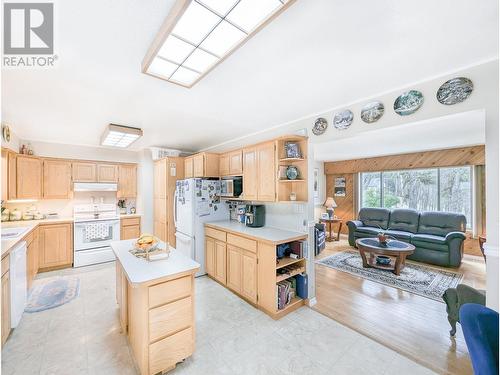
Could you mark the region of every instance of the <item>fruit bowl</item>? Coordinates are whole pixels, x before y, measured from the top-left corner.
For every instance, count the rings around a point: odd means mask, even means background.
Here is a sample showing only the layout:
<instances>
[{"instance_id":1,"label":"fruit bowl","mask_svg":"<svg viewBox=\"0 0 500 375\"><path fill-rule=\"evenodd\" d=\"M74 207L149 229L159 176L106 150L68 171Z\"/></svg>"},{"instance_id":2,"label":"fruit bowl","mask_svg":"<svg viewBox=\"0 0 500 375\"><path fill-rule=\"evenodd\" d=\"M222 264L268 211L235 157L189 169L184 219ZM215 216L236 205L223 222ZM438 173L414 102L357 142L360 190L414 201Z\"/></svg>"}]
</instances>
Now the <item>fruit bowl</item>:
<instances>
[{"instance_id":1,"label":"fruit bowl","mask_svg":"<svg viewBox=\"0 0 500 375\"><path fill-rule=\"evenodd\" d=\"M147 234L143 234L134 244L134 248L130 252L135 256L139 258L143 258L149 261L167 259L170 252L167 245L165 249L159 248L160 241L157 237Z\"/></svg>"}]
</instances>

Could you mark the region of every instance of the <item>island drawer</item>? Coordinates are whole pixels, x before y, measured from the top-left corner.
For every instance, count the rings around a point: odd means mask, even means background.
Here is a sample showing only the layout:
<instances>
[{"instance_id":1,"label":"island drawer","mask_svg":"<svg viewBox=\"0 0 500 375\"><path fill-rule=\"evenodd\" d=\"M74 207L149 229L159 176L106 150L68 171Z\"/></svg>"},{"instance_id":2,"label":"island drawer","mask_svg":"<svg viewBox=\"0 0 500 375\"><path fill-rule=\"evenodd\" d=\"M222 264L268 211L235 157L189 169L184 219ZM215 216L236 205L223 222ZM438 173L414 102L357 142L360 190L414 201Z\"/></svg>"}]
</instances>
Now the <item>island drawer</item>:
<instances>
[{"instance_id":1,"label":"island drawer","mask_svg":"<svg viewBox=\"0 0 500 375\"><path fill-rule=\"evenodd\" d=\"M10 255L6 255L1 261L1 274L2 276L8 271L10 266L9 259L10 259Z\"/></svg>"},{"instance_id":2,"label":"island drawer","mask_svg":"<svg viewBox=\"0 0 500 375\"><path fill-rule=\"evenodd\" d=\"M129 226L140 225L140 219L139 217L136 217L132 218L121 218L121 225L124 226Z\"/></svg>"},{"instance_id":3,"label":"island drawer","mask_svg":"<svg viewBox=\"0 0 500 375\"><path fill-rule=\"evenodd\" d=\"M226 232L211 228L207 227L205 229L205 235L221 241L224 242L226 242Z\"/></svg>"},{"instance_id":4,"label":"island drawer","mask_svg":"<svg viewBox=\"0 0 500 375\"><path fill-rule=\"evenodd\" d=\"M231 234L227 234L227 243L246 250L256 253L257 249L257 243L255 240L251 240L246 238Z\"/></svg>"},{"instance_id":5,"label":"island drawer","mask_svg":"<svg viewBox=\"0 0 500 375\"><path fill-rule=\"evenodd\" d=\"M165 338L159 341L149 345L149 374L155 374L168 368L188 357L193 353L194 345L193 328L190 327L173 335Z\"/></svg>"},{"instance_id":6,"label":"island drawer","mask_svg":"<svg viewBox=\"0 0 500 375\"><path fill-rule=\"evenodd\" d=\"M192 276L186 276L181 278L169 281L149 287L149 309L154 308L168 303L175 300L186 297L191 295L192 291Z\"/></svg>"},{"instance_id":7,"label":"island drawer","mask_svg":"<svg viewBox=\"0 0 500 375\"><path fill-rule=\"evenodd\" d=\"M192 326L193 322L193 310L192 297L189 297L149 310L149 340L152 342L172 334L173 333Z\"/></svg>"}]
</instances>

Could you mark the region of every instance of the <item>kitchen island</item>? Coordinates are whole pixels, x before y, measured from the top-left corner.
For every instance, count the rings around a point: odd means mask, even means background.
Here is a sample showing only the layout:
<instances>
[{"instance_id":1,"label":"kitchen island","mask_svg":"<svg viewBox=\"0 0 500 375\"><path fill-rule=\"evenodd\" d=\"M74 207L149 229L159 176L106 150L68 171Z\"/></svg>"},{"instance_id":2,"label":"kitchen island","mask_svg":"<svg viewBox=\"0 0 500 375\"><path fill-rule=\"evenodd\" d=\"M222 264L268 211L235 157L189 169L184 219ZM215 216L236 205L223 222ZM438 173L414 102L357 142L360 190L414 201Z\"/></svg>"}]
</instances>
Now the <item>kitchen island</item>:
<instances>
[{"instance_id":1,"label":"kitchen island","mask_svg":"<svg viewBox=\"0 0 500 375\"><path fill-rule=\"evenodd\" d=\"M176 364L193 354L195 345L194 294L194 276L199 268L199 264L179 252L172 250L168 259L149 262L134 256L130 252L134 245L135 240L126 240L111 242L111 247L116 256L116 296L119 307L120 322L123 332L127 334L133 354L141 375L150 375L175 369ZM165 242L159 246L165 248Z\"/></svg>"}]
</instances>

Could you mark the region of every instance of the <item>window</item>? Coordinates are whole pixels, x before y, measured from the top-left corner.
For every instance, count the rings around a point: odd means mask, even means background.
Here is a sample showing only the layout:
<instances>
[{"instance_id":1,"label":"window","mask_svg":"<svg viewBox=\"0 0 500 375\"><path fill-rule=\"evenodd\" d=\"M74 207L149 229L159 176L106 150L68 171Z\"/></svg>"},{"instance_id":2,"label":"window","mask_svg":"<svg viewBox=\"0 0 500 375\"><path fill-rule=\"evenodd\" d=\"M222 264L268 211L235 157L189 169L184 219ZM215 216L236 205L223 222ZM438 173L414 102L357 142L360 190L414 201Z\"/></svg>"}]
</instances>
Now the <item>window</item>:
<instances>
[{"instance_id":1,"label":"window","mask_svg":"<svg viewBox=\"0 0 500 375\"><path fill-rule=\"evenodd\" d=\"M421 211L445 211L465 214L467 221L467 227L470 228L472 223L472 166L459 167L435 168L380 172L368 172L360 174L361 207L409 208Z\"/></svg>"}]
</instances>

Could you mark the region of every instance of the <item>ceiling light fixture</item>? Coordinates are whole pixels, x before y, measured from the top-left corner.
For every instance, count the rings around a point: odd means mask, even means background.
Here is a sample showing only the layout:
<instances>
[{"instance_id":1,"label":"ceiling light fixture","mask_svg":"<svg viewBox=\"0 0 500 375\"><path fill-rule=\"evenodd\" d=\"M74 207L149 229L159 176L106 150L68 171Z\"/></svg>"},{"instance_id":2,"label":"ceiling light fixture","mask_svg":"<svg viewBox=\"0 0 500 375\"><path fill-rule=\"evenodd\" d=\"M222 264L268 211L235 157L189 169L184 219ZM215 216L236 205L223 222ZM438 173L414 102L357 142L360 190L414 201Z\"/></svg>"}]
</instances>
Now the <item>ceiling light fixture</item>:
<instances>
[{"instance_id":1,"label":"ceiling light fixture","mask_svg":"<svg viewBox=\"0 0 500 375\"><path fill-rule=\"evenodd\" d=\"M125 148L129 146L144 134L141 129L137 128L119 125L113 124L109 124L101 138L101 145L106 146Z\"/></svg>"},{"instance_id":2,"label":"ceiling light fixture","mask_svg":"<svg viewBox=\"0 0 500 375\"><path fill-rule=\"evenodd\" d=\"M189 88L197 82L267 24L296 0L177 0L149 49L142 63L142 72L149 75Z\"/></svg>"}]
</instances>

